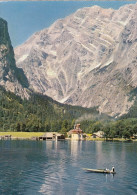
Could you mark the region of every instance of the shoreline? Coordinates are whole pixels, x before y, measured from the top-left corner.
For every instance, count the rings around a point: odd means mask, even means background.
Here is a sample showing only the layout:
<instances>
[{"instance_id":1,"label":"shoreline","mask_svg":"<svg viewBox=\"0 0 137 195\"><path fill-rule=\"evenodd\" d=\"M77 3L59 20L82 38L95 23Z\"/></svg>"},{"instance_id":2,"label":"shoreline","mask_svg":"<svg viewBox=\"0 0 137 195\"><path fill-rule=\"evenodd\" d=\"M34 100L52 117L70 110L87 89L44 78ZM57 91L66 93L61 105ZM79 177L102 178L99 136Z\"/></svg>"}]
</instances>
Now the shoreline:
<instances>
[{"instance_id":1,"label":"shoreline","mask_svg":"<svg viewBox=\"0 0 137 195\"><path fill-rule=\"evenodd\" d=\"M43 136L43 134L47 133L45 132L0 132L0 140L37 140L38 142L38 138L41 136ZM106 138L90 138L92 137L88 138L90 137L86 138L80 141L97 141L112 142L136 142L137 140L137 139L131 139L117 138L109 139L109 137L106 141ZM67 140L74 141L69 138L64 139ZM54 139L50 140L53 141L53 140ZM76 141L78 140L73 140Z\"/></svg>"}]
</instances>

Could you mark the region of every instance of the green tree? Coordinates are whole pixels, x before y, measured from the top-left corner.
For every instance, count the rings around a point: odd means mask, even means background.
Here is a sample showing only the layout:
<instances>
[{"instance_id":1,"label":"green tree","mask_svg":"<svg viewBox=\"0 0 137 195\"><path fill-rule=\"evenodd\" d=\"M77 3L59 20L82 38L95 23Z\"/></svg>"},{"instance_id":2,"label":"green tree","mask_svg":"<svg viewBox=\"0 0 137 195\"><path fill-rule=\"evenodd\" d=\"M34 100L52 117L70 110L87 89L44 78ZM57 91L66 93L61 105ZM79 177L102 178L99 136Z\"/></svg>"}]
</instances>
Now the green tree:
<instances>
[{"instance_id":1,"label":"green tree","mask_svg":"<svg viewBox=\"0 0 137 195\"><path fill-rule=\"evenodd\" d=\"M21 131L21 128L20 123L17 123L16 126L16 131L19 131L17 132Z\"/></svg>"},{"instance_id":2,"label":"green tree","mask_svg":"<svg viewBox=\"0 0 137 195\"><path fill-rule=\"evenodd\" d=\"M124 130L122 134L124 138L130 138L130 132L126 130Z\"/></svg>"},{"instance_id":3,"label":"green tree","mask_svg":"<svg viewBox=\"0 0 137 195\"><path fill-rule=\"evenodd\" d=\"M67 120L63 120L61 128L61 130L64 129L62 130L67 131L68 129L68 124L69 124Z\"/></svg>"},{"instance_id":4,"label":"green tree","mask_svg":"<svg viewBox=\"0 0 137 195\"><path fill-rule=\"evenodd\" d=\"M92 133L99 131L101 131L103 127L102 123L99 121L95 122L92 126Z\"/></svg>"}]
</instances>

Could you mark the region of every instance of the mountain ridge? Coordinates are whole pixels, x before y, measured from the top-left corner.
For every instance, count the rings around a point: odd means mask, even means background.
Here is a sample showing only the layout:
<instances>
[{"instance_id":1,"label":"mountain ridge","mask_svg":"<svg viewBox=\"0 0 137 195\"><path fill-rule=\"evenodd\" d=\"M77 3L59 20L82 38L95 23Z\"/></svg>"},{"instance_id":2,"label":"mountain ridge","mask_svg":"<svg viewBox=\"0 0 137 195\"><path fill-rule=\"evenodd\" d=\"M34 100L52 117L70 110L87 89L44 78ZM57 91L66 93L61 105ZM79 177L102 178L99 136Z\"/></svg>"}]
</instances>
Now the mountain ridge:
<instances>
[{"instance_id":1,"label":"mountain ridge","mask_svg":"<svg viewBox=\"0 0 137 195\"><path fill-rule=\"evenodd\" d=\"M29 84L27 79L23 71L23 69L19 68L16 67L16 63L15 61L13 48L11 44L11 42L8 31L8 25L6 21L4 19L0 18L0 85L4 87L7 91L9 90L17 95L19 95L23 98L28 98L29 96L27 88L28 88Z\"/></svg>"},{"instance_id":2,"label":"mountain ridge","mask_svg":"<svg viewBox=\"0 0 137 195\"><path fill-rule=\"evenodd\" d=\"M136 70L136 44L137 36L136 32L137 26L137 18L136 16L137 4L122 6L119 10L108 9L104 9L97 6L80 9L73 14L55 22L48 28L34 34L23 44L15 49L16 58L18 67L23 69L28 79L30 86L34 91L47 95L60 102L87 107L97 106L100 112L104 112L112 116L118 116L126 113L134 102L134 98L129 102L129 93L137 86L137 80L134 75Z\"/></svg>"}]
</instances>

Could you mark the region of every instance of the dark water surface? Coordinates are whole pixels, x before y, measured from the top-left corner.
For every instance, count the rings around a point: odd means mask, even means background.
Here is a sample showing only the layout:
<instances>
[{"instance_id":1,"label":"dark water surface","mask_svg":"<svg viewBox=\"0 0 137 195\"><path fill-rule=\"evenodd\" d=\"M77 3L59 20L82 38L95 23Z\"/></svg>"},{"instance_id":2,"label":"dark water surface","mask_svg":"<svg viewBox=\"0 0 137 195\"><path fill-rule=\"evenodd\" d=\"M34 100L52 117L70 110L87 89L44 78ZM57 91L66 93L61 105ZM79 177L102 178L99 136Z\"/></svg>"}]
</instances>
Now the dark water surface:
<instances>
[{"instance_id":1,"label":"dark water surface","mask_svg":"<svg viewBox=\"0 0 137 195\"><path fill-rule=\"evenodd\" d=\"M9 140L5 141L0 141L0 195L33 195L37 194L58 195L85 195L89 194L110 195L131 195L137 194L137 142L132 143L116 142L95 142L85 141L81 142L73 141L57 141L59 142L51 141L12 141ZM116 176L96 173L87 173L82 168L111 168L114 164L117 173Z\"/></svg>"}]
</instances>

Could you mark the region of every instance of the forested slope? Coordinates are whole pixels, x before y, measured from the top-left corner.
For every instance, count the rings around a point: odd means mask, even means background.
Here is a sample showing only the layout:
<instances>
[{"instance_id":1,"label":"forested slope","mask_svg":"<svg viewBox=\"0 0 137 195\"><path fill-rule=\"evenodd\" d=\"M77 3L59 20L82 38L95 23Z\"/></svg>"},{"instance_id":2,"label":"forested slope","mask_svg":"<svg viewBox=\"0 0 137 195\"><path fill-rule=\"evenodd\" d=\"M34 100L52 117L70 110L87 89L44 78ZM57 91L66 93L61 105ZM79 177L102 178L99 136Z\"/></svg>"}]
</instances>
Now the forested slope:
<instances>
[{"instance_id":1,"label":"forested slope","mask_svg":"<svg viewBox=\"0 0 137 195\"><path fill-rule=\"evenodd\" d=\"M75 107L67 105L61 104L57 102L46 96L43 96L39 94L32 94L30 99L29 100L25 99L24 100L14 94L10 92L5 91L5 89L1 87L0 88L0 130L3 131L11 130L12 131L58 131L65 127L68 130L73 127L75 119L76 119L86 114L90 114L90 117L99 116L98 110L97 112L95 108L89 109L87 109L79 107Z\"/></svg>"}]
</instances>

